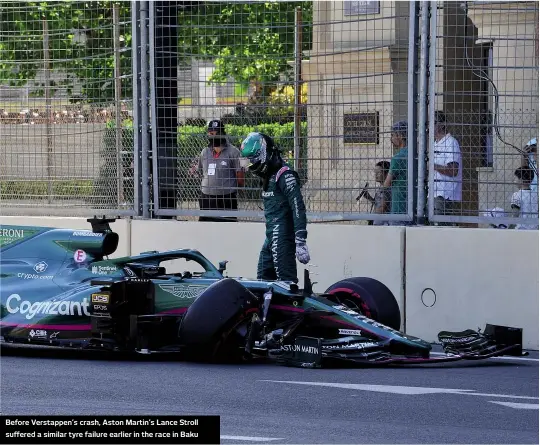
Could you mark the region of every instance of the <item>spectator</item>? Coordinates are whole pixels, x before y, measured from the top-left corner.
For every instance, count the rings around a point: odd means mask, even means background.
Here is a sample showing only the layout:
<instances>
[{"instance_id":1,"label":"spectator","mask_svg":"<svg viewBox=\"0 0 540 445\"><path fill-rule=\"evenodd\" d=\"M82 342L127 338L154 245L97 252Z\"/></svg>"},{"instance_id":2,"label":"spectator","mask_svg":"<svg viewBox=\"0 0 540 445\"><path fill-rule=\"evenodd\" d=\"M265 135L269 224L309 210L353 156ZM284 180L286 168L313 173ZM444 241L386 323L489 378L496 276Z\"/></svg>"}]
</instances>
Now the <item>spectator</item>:
<instances>
[{"instance_id":1,"label":"spectator","mask_svg":"<svg viewBox=\"0 0 540 445\"><path fill-rule=\"evenodd\" d=\"M538 204L538 192L531 190L531 184L535 175L533 170L528 167L520 167L514 171L514 174L518 180L519 190L512 195L511 202L512 215L515 217L526 218L538 218L539 207ZM510 225L510 228L514 228L522 230L538 230L539 226L537 222L536 224L524 224Z\"/></svg>"},{"instance_id":2,"label":"spectator","mask_svg":"<svg viewBox=\"0 0 540 445\"><path fill-rule=\"evenodd\" d=\"M389 171L382 187L391 190L390 214L406 214L408 201L408 156L407 137L408 125L407 121L399 121L392 126L391 142L394 148L400 150L391 158ZM403 221L391 221L388 225L409 225L409 222ZM387 201L384 197L382 206L387 205Z\"/></svg>"},{"instance_id":3,"label":"spectator","mask_svg":"<svg viewBox=\"0 0 540 445\"><path fill-rule=\"evenodd\" d=\"M391 189L383 187L383 185L390 168L390 161L380 161L376 163L374 171L375 175L375 181L379 186L376 190L373 197L370 194L365 187L357 198L357 201L364 197L372 204L371 211L372 213L381 214L389 213L391 200ZM367 223L370 225L388 225L388 222L380 220L371 220Z\"/></svg>"},{"instance_id":4,"label":"spectator","mask_svg":"<svg viewBox=\"0 0 540 445\"><path fill-rule=\"evenodd\" d=\"M244 187L244 174L240 164L240 151L228 141L223 123L217 119L209 122L208 127L209 146L201 151L197 164L192 167L191 171L193 175L197 170L202 176L201 193L199 199L200 210L238 210L237 193L238 187ZM234 217L221 218L200 216L198 221L237 221Z\"/></svg>"},{"instance_id":5,"label":"spectator","mask_svg":"<svg viewBox=\"0 0 540 445\"><path fill-rule=\"evenodd\" d=\"M538 193L538 160L537 143L537 139L533 137L527 144L524 149L524 153L522 159L521 167L528 167L533 170L534 177L530 185L530 190Z\"/></svg>"},{"instance_id":6,"label":"spectator","mask_svg":"<svg viewBox=\"0 0 540 445\"><path fill-rule=\"evenodd\" d=\"M447 131L446 116L441 112L437 111L435 114L435 127L434 131L435 135L434 152L434 188L433 192L434 200L434 211L435 215L451 215L460 214L458 212L462 198L462 157L460 147L458 141ZM435 225L456 225L453 223L435 223Z\"/></svg>"}]
</instances>

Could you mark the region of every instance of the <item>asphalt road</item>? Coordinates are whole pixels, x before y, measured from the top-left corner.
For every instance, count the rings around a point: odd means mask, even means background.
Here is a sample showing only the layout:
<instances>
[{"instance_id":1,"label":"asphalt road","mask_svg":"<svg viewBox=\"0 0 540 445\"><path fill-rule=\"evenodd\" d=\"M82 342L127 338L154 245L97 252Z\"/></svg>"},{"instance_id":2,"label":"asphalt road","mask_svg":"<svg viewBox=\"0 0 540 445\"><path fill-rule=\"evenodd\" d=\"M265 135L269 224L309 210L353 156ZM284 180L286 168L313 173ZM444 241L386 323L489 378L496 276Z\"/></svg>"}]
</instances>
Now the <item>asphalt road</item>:
<instances>
[{"instance_id":1,"label":"asphalt road","mask_svg":"<svg viewBox=\"0 0 540 445\"><path fill-rule=\"evenodd\" d=\"M216 414L221 416L221 443L539 443L539 380L538 353L533 353L525 359L492 359L481 362L468 362L409 367L317 370L290 368L264 363L239 365L210 365L163 360L108 360L76 354L9 351L3 347L0 364L1 378L1 415L39 414L44 415L151 415L156 414L179 415Z\"/></svg>"}]
</instances>

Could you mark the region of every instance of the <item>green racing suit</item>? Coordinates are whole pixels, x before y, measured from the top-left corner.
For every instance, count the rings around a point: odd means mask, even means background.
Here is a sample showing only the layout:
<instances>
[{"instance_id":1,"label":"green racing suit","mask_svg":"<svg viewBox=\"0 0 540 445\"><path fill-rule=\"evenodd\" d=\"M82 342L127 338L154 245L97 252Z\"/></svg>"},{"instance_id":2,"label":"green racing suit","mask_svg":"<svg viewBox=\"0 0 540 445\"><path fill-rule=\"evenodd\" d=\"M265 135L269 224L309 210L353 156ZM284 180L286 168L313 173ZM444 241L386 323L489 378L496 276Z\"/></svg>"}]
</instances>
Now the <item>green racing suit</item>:
<instances>
[{"instance_id":1,"label":"green racing suit","mask_svg":"<svg viewBox=\"0 0 540 445\"><path fill-rule=\"evenodd\" d=\"M297 241L305 244L307 237L307 223L305 206L301 192L298 174L287 166L283 166L269 178L267 188L262 193L264 207L266 230L266 237L259 256L257 271L257 279L274 280L298 282L295 251Z\"/></svg>"}]
</instances>

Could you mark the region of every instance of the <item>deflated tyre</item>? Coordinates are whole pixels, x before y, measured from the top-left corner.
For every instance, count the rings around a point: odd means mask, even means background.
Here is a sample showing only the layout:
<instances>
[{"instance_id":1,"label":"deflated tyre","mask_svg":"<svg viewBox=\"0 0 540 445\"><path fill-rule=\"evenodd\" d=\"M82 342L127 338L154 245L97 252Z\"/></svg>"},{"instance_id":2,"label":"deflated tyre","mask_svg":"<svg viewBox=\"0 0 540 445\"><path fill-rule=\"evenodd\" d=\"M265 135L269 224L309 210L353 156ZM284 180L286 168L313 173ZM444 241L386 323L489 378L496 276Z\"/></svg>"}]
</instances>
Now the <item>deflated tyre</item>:
<instances>
[{"instance_id":1,"label":"deflated tyre","mask_svg":"<svg viewBox=\"0 0 540 445\"><path fill-rule=\"evenodd\" d=\"M191 305L183 319L179 329L179 338L187 356L199 359L209 358L214 359L221 359L236 350L240 350L242 337L237 331L240 325L246 322L258 309L259 303L257 297L235 280L231 278L225 278L209 286Z\"/></svg>"}]
</instances>

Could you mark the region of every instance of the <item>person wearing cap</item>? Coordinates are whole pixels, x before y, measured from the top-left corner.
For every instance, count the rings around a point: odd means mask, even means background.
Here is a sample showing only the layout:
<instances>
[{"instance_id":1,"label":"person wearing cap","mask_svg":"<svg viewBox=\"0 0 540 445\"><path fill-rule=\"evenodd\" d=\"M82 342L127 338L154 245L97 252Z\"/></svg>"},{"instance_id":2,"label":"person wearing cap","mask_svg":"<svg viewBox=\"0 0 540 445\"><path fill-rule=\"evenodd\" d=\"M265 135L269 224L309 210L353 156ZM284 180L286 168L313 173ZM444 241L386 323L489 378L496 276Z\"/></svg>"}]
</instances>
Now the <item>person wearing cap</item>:
<instances>
[{"instance_id":1,"label":"person wearing cap","mask_svg":"<svg viewBox=\"0 0 540 445\"><path fill-rule=\"evenodd\" d=\"M228 141L224 125L221 120L215 119L209 122L207 132L209 145L201 151L197 164L191 169L192 175L197 171L202 175L201 192L199 199L200 210L238 210L237 193L238 187L244 187L244 174L240 164L240 151ZM235 217L214 217L200 216L198 221L236 221Z\"/></svg>"},{"instance_id":2,"label":"person wearing cap","mask_svg":"<svg viewBox=\"0 0 540 445\"><path fill-rule=\"evenodd\" d=\"M390 190L391 199L390 210L390 214L407 214L408 192L408 154L407 139L408 125L407 121L402 120L395 123L392 128L391 141L394 148L399 150L392 158L390 162L390 168L386 177L383 187ZM408 221L390 221L389 225L408 225Z\"/></svg>"},{"instance_id":3,"label":"person wearing cap","mask_svg":"<svg viewBox=\"0 0 540 445\"><path fill-rule=\"evenodd\" d=\"M435 115L434 135L435 139L433 152L434 152L433 166L434 170L434 190L432 191L434 199L434 213L437 215L453 215L457 214L462 200L462 159L461 150L458 142L447 130L446 118L443 112L437 111ZM440 222L433 225L456 225L453 223L442 223Z\"/></svg>"},{"instance_id":4,"label":"person wearing cap","mask_svg":"<svg viewBox=\"0 0 540 445\"><path fill-rule=\"evenodd\" d=\"M537 142L537 138L533 138L526 144L522 158L521 167L528 167L533 171L534 175L532 182L530 184L530 191L537 193L538 191L538 159Z\"/></svg>"}]
</instances>

